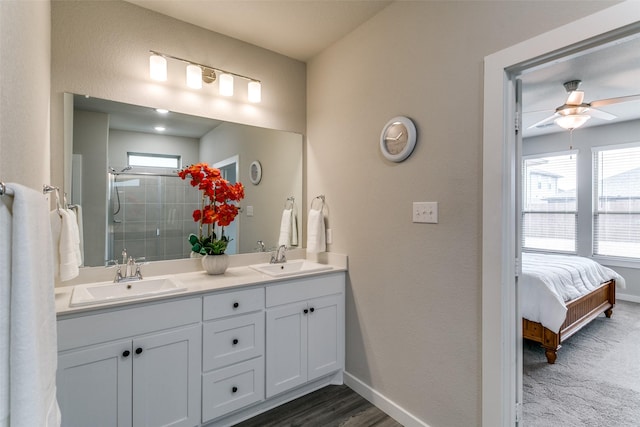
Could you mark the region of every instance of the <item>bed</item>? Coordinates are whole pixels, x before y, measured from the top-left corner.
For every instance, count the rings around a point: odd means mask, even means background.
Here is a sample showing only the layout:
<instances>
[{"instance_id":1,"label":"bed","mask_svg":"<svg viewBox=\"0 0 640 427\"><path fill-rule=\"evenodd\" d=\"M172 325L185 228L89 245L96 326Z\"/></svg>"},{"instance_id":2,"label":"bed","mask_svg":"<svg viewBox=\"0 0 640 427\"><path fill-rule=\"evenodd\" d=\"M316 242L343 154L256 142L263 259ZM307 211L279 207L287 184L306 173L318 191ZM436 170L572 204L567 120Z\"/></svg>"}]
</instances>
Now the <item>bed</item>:
<instances>
[{"instance_id":1,"label":"bed","mask_svg":"<svg viewBox=\"0 0 640 427\"><path fill-rule=\"evenodd\" d=\"M544 348L548 363L555 363L558 351L562 343L603 312L607 318L611 317L615 299L616 285L625 288L624 279L614 271L588 258L568 255L526 253L522 253L522 275L519 281L521 312L523 320L523 338L538 342Z\"/></svg>"}]
</instances>

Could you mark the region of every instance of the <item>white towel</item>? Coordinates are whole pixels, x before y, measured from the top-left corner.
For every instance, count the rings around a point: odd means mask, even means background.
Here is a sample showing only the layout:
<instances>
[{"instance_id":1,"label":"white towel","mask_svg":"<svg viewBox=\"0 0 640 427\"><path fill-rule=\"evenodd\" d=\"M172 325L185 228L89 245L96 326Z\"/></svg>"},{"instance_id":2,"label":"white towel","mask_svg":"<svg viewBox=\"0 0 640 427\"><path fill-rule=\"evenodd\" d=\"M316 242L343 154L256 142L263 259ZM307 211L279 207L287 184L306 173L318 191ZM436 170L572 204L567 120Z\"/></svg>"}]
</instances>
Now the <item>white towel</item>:
<instances>
[{"instance_id":1,"label":"white towel","mask_svg":"<svg viewBox=\"0 0 640 427\"><path fill-rule=\"evenodd\" d=\"M81 267L84 263L84 239L83 234L84 236L83 223L83 216L82 207L79 205L73 205L70 209L74 212L77 222L79 242L80 262Z\"/></svg>"},{"instance_id":2,"label":"white towel","mask_svg":"<svg viewBox=\"0 0 640 427\"><path fill-rule=\"evenodd\" d=\"M284 245L287 247L291 247L292 223L291 219L292 215L292 209L284 209L282 214L281 221L279 237L278 242L278 246Z\"/></svg>"},{"instance_id":3,"label":"white towel","mask_svg":"<svg viewBox=\"0 0 640 427\"><path fill-rule=\"evenodd\" d=\"M297 214L295 208L292 208L291 219L291 231L290 236L291 246L298 246L298 235Z\"/></svg>"},{"instance_id":4,"label":"white towel","mask_svg":"<svg viewBox=\"0 0 640 427\"><path fill-rule=\"evenodd\" d=\"M308 216L307 235L307 253L317 253L326 251L326 242L324 218L322 211L311 209Z\"/></svg>"},{"instance_id":5,"label":"white towel","mask_svg":"<svg viewBox=\"0 0 640 427\"><path fill-rule=\"evenodd\" d=\"M79 267L82 263L82 256L80 250L80 243L77 219L74 213L66 209L55 209L50 212L50 216L54 265L54 275L62 281L70 280L78 276L79 272Z\"/></svg>"},{"instance_id":6,"label":"white towel","mask_svg":"<svg viewBox=\"0 0 640 427\"><path fill-rule=\"evenodd\" d=\"M13 426L39 426L52 427L60 425L60 413L56 398L57 340L53 271L53 261L51 253L51 231L47 213L47 201L42 193L17 184L6 184L14 193L12 209L3 199L0 209L1 236L0 241L0 254L3 279L0 283L3 297L0 301L3 319L9 312L9 367L2 365L2 374L8 372L10 376L2 375L0 382L0 424L9 423ZM7 337L1 336L0 343L3 347L7 345ZM5 298L6 287L10 287L10 299ZM7 329L3 326L1 330L4 335ZM5 354L5 348L0 349L0 353ZM1 360L4 364L7 359L3 356ZM10 384L7 392L6 383Z\"/></svg>"}]
</instances>

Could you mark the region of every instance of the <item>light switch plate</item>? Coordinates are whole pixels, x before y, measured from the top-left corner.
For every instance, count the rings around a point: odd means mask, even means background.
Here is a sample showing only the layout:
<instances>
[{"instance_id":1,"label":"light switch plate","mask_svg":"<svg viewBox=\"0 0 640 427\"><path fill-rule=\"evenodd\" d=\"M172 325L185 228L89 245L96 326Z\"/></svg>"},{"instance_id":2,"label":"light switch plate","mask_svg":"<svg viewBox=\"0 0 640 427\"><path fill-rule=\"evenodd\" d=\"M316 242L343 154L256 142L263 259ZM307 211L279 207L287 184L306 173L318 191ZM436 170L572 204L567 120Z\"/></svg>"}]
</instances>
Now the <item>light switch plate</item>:
<instances>
[{"instance_id":1,"label":"light switch plate","mask_svg":"<svg viewBox=\"0 0 640 427\"><path fill-rule=\"evenodd\" d=\"M246 216L248 217L252 217L254 214L254 207L252 206L246 206Z\"/></svg>"},{"instance_id":2,"label":"light switch plate","mask_svg":"<svg viewBox=\"0 0 640 427\"><path fill-rule=\"evenodd\" d=\"M413 202L413 223L438 223L438 202Z\"/></svg>"}]
</instances>

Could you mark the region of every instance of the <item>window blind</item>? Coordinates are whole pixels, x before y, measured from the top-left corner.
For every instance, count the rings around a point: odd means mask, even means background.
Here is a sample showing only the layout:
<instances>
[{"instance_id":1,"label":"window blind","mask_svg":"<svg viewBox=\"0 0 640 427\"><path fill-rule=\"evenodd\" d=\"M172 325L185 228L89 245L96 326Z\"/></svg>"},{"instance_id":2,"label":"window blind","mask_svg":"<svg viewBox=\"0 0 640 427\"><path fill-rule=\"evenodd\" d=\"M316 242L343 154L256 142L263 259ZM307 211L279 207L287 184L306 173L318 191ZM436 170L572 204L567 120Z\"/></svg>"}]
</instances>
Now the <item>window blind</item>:
<instances>
[{"instance_id":1,"label":"window blind","mask_svg":"<svg viewBox=\"0 0 640 427\"><path fill-rule=\"evenodd\" d=\"M593 149L594 202L593 229L594 255L640 259L640 143L628 145Z\"/></svg>"}]
</instances>

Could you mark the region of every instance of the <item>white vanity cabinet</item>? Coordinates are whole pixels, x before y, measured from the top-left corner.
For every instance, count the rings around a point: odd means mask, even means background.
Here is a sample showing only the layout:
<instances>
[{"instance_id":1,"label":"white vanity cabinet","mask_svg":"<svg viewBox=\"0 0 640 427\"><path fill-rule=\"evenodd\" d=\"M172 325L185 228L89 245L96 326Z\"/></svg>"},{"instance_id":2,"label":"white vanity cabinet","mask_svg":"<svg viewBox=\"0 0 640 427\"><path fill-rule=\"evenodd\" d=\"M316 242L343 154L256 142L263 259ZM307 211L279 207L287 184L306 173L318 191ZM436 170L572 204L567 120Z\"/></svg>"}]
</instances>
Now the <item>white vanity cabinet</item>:
<instances>
[{"instance_id":1,"label":"white vanity cabinet","mask_svg":"<svg viewBox=\"0 0 640 427\"><path fill-rule=\"evenodd\" d=\"M139 305L135 307L63 316L58 321L58 347L59 351L57 380L58 400L62 414L62 425L70 427L95 426L177 426L192 427L200 424L201 332L202 298L191 298Z\"/></svg>"},{"instance_id":2,"label":"white vanity cabinet","mask_svg":"<svg viewBox=\"0 0 640 427\"><path fill-rule=\"evenodd\" d=\"M236 291L218 293L204 297L203 306L203 366L202 389L202 421L207 422L232 412L264 400L264 319L265 291L263 286Z\"/></svg>"},{"instance_id":3,"label":"white vanity cabinet","mask_svg":"<svg viewBox=\"0 0 640 427\"><path fill-rule=\"evenodd\" d=\"M313 380L344 369L344 335L344 273L302 278L268 286L266 292L266 393L267 399Z\"/></svg>"}]
</instances>

